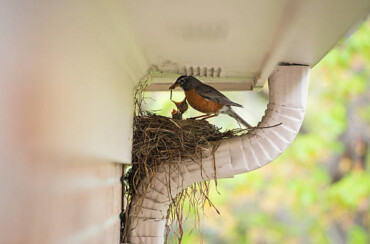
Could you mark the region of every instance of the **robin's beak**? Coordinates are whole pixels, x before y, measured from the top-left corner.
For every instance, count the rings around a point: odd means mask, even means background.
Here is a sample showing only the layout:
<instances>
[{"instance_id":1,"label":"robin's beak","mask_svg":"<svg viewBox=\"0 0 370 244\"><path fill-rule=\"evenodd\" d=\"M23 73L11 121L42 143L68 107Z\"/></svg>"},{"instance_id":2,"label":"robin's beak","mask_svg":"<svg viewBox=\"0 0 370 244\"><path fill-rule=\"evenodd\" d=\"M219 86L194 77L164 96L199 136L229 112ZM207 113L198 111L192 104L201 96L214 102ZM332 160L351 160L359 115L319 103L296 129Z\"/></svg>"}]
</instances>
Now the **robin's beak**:
<instances>
[{"instance_id":1,"label":"robin's beak","mask_svg":"<svg viewBox=\"0 0 370 244\"><path fill-rule=\"evenodd\" d=\"M176 88L180 86L178 82L177 84L176 82L170 86L169 89L171 90Z\"/></svg>"}]
</instances>

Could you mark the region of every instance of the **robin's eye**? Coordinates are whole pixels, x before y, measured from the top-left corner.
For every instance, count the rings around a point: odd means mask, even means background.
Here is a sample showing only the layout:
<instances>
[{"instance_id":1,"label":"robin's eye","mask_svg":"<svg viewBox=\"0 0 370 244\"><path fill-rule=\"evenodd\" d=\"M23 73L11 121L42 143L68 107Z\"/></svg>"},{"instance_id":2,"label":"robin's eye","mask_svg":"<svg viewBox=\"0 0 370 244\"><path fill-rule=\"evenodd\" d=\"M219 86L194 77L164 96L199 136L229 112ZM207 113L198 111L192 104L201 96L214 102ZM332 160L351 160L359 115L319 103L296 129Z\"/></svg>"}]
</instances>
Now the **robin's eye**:
<instances>
[{"instance_id":1,"label":"robin's eye","mask_svg":"<svg viewBox=\"0 0 370 244\"><path fill-rule=\"evenodd\" d=\"M181 79L179 82L181 83L179 84L184 84L185 83L185 79Z\"/></svg>"}]
</instances>

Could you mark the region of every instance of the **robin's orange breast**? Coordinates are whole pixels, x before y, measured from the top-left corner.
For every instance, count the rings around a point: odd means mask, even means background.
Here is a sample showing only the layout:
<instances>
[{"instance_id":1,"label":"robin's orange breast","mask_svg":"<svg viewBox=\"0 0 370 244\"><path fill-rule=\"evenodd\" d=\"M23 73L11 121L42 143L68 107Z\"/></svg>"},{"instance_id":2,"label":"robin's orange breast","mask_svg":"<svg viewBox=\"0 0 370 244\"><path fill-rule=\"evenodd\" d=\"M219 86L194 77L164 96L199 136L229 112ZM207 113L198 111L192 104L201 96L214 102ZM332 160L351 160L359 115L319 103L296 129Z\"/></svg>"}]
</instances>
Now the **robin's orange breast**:
<instances>
[{"instance_id":1,"label":"robin's orange breast","mask_svg":"<svg viewBox=\"0 0 370 244\"><path fill-rule=\"evenodd\" d=\"M218 112L223 106L222 104L215 102L212 101L208 99L204 98L196 93L195 88L192 89L188 91L185 91L185 95L188 102L193 108L201 112L206 113L218 113Z\"/></svg>"}]
</instances>

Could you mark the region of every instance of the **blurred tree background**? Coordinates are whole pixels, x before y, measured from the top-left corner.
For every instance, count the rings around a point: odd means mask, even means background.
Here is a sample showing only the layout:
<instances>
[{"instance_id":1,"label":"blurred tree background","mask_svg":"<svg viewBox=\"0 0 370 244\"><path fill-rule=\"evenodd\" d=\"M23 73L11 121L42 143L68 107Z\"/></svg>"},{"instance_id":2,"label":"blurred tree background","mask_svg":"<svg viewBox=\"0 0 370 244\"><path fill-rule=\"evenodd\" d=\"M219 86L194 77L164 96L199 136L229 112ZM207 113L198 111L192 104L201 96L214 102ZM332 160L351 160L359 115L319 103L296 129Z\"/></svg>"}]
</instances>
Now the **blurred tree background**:
<instances>
[{"instance_id":1,"label":"blurred tree background","mask_svg":"<svg viewBox=\"0 0 370 244\"><path fill-rule=\"evenodd\" d=\"M244 243L287 243L332 243L339 244L344 243L363 244L370 243L370 217L369 213L370 191L370 158L369 154L370 94L369 90L370 70L370 18L349 37L342 41L318 64L312 69L306 117L299 134L288 150L271 164L255 171L218 181L218 193L213 186L211 193L211 199L221 213L219 216L211 206L206 208L200 231L194 230L194 220L190 215L185 225L184 243L209 243L216 244L231 243L235 244ZM226 93L232 100L242 103L246 109L237 111L248 121L255 125L262 116L267 103L266 90L259 92L236 92ZM153 111L161 108L158 113L169 116L174 106L169 100L168 92L146 94L156 100L155 107L146 108ZM220 116L209 121L225 129L239 126L231 119ZM183 96L182 91L174 95L180 100ZM187 112L185 117L193 116L196 112Z\"/></svg>"}]
</instances>

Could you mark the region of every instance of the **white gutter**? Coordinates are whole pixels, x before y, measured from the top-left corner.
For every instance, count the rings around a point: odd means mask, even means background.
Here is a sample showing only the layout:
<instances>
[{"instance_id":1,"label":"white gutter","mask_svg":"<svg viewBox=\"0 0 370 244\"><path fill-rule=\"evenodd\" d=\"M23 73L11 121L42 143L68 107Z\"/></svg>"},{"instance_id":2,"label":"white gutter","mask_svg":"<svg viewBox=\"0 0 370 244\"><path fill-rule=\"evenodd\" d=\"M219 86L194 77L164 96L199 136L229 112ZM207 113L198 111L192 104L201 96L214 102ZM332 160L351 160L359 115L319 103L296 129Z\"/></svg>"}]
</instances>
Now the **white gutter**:
<instances>
[{"instance_id":1,"label":"white gutter","mask_svg":"<svg viewBox=\"0 0 370 244\"><path fill-rule=\"evenodd\" d=\"M263 117L258 127L272 126L282 122L282 125L267 129L259 129L245 135L223 141L215 153L215 161L218 179L231 177L235 175L254 170L269 163L281 154L295 138L302 124L306 105L310 67L296 65L292 66L279 66L269 78L269 87L270 101ZM214 179L214 164L211 149L206 152L207 157L203 161L203 172L197 163L190 160L177 164L163 163L145 196L140 213L137 206L131 209L130 214L132 216L131 229L129 233L129 243L162 244L164 240L165 227L167 211L170 203L168 195L174 196L181 190L194 183ZM170 185L171 193L167 192Z\"/></svg>"}]
</instances>

